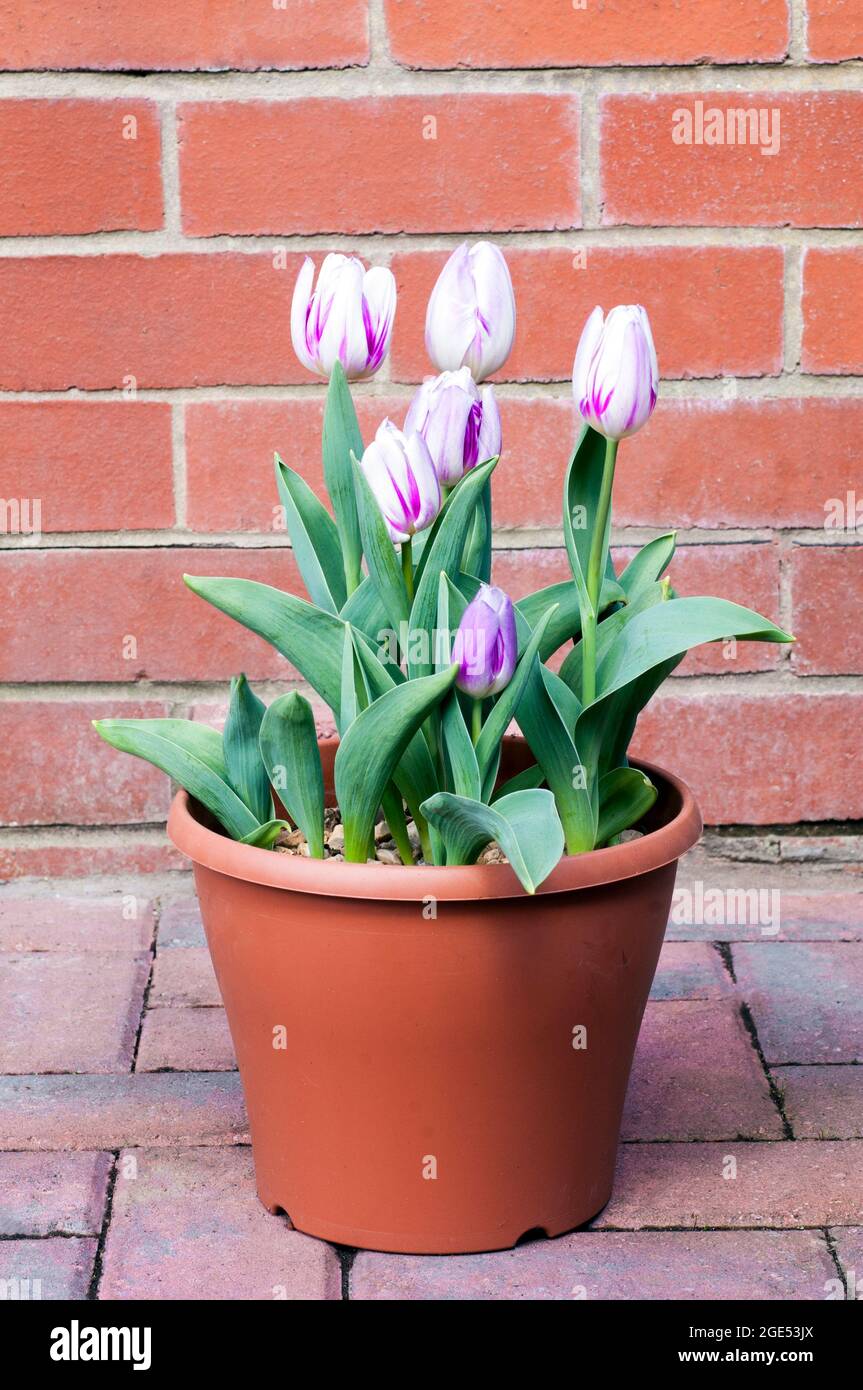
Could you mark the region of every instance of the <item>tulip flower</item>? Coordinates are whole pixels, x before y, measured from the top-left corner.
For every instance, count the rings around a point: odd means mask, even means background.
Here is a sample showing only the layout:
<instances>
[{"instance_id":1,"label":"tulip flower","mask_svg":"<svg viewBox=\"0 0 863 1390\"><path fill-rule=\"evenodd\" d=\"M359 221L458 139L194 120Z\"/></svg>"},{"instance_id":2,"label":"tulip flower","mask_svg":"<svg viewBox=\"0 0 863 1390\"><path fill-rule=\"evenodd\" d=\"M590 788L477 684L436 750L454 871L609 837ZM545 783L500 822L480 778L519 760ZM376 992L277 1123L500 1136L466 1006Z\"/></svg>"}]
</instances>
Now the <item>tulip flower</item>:
<instances>
[{"instance_id":1,"label":"tulip flower","mask_svg":"<svg viewBox=\"0 0 863 1390\"><path fill-rule=\"evenodd\" d=\"M455 685L478 702L501 691L511 680L517 663L518 647L515 617L512 601L502 589L483 584L463 614L452 648L452 662L460 664ZM479 703L474 708L474 741L478 733L479 709Z\"/></svg>"},{"instance_id":2,"label":"tulip flower","mask_svg":"<svg viewBox=\"0 0 863 1390\"><path fill-rule=\"evenodd\" d=\"M297 278L292 303L291 330L294 349L301 363L311 371L328 379L336 362L340 361L348 378L354 380L369 378L379 369L388 351L396 307L396 289L394 276L388 268L376 267L366 270L358 259L330 253L324 258L314 290L315 263L307 256Z\"/></svg>"},{"instance_id":3,"label":"tulip flower","mask_svg":"<svg viewBox=\"0 0 863 1390\"><path fill-rule=\"evenodd\" d=\"M575 357L573 372L573 390L577 406L585 421L608 439L617 441L639 430L650 417L656 404L659 378L657 360L648 315L641 305L620 305L611 310L606 319L600 306L594 309L585 324Z\"/></svg>"},{"instance_id":4,"label":"tulip flower","mask_svg":"<svg viewBox=\"0 0 863 1390\"><path fill-rule=\"evenodd\" d=\"M425 337L428 354L440 372L467 366L476 382L482 381L501 367L511 351L515 333L515 302L508 266L501 251L491 243L482 241L469 248L465 242L450 256L433 289L427 309Z\"/></svg>"},{"instance_id":5,"label":"tulip flower","mask_svg":"<svg viewBox=\"0 0 863 1390\"><path fill-rule=\"evenodd\" d=\"M442 500L440 485L426 443L418 433L407 435L386 418L377 430L374 441L365 449L361 462L363 472L375 497L394 543L407 544L414 534L429 527L440 511Z\"/></svg>"},{"instance_id":6,"label":"tulip flower","mask_svg":"<svg viewBox=\"0 0 863 1390\"><path fill-rule=\"evenodd\" d=\"M454 486L466 472L477 464L499 455L501 446L501 430L499 413L492 386L477 388L467 366L455 371L446 371L437 377L428 377L417 391L406 416L404 428L406 435L416 432L422 435L428 447L441 485L448 488Z\"/></svg>"}]
</instances>

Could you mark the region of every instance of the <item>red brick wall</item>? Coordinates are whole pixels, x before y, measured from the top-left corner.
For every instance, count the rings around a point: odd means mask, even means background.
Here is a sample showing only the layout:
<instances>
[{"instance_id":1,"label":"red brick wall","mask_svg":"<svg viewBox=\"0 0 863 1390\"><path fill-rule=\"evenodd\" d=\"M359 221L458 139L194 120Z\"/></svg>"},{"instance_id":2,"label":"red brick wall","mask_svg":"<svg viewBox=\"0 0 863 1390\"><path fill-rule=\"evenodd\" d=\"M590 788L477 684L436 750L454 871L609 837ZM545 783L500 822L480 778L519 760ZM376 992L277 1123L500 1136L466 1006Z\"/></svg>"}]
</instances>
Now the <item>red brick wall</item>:
<instances>
[{"instance_id":1,"label":"red brick wall","mask_svg":"<svg viewBox=\"0 0 863 1390\"><path fill-rule=\"evenodd\" d=\"M692 779L710 822L766 823L862 817L863 626L863 235L863 0L448 0L151 0L147 6L0 0L0 496L41 504L41 535L1 535L0 741L11 752L0 787L0 873L160 864L167 785L155 772L100 746L87 721L97 714L217 711L228 675L242 667L270 696L291 673L271 650L185 591L181 571L241 574L295 586L293 560L273 522L273 448L319 483L321 392L296 363L289 338L290 291L302 253L346 248L395 270L401 292L392 355L380 377L358 393L367 431L388 409L398 417L427 366L421 337L425 299L446 254L464 236L494 235L507 249L519 303L518 341L499 385L505 434L496 505L499 580L519 592L564 573L559 522L561 476L574 425L568 381L577 334L592 305L639 300L651 311L665 383L659 410L644 434L624 445L616 494L617 540L622 549L672 525L682 532L673 577L681 592L713 591L754 605L797 630L794 651L747 646L690 657L643 722L638 745ZM780 147L674 143L675 112L702 104L779 113ZM861 507L837 527L830 502L852 493Z\"/></svg>"}]
</instances>

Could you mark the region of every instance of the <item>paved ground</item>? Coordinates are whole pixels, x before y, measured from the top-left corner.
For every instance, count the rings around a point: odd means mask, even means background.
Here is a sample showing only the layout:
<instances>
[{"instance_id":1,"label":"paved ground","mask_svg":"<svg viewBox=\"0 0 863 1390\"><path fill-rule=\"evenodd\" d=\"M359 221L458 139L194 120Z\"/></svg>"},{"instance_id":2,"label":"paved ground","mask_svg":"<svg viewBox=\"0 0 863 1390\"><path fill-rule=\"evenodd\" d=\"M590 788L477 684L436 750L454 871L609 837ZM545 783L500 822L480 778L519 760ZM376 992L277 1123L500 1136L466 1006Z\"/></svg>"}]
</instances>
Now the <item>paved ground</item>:
<instances>
[{"instance_id":1,"label":"paved ground","mask_svg":"<svg viewBox=\"0 0 863 1390\"><path fill-rule=\"evenodd\" d=\"M616 1193L590 1230L484 1257L406 1257L341 1251L295 1232L256 1201L239 1079L189 880L185 875L129 882L19 883L0 889L0 1282L0 1295L43 1298L358 1299L668 1298L729 1297L812 1299L863 1296L863 864L832 863L828 862L751 864L697 852L681 869L679 898L642 1032L628 1100Z\"/></svg>"}]
</instances>

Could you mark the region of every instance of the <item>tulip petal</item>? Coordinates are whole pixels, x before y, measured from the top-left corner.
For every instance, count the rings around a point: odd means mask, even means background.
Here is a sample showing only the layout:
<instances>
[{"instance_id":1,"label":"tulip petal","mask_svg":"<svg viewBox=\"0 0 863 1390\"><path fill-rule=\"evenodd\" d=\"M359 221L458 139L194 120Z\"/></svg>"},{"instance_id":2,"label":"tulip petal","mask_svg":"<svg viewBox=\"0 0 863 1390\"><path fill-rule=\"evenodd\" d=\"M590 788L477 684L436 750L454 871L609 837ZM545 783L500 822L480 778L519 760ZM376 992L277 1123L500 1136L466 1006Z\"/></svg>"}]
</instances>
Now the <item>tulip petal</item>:
<instances>
[{"instance_id":1,"label":"tulip petal","mask_svg":"<svg viewBox=\"0 0 863 1390\"><path fill-rule=\"evenodd\" d=\"M313 259L305 257L294 287L291 312L291 333L294 350L302 365L311 371L317 371L316 363L308 342L307 329L315 271Z\"/></svg>"}]
</instances>

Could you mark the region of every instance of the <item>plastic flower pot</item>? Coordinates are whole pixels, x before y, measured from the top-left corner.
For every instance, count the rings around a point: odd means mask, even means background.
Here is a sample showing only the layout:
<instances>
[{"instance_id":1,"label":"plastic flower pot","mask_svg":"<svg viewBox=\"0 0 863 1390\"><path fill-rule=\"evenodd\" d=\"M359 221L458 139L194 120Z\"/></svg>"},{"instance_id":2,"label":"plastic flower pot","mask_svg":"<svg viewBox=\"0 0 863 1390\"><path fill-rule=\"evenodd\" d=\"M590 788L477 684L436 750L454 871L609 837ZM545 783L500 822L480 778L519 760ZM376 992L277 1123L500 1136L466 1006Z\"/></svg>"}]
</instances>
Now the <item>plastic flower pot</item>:
<instances>
[{"instance_id":1,"label":"plastic flower pot","mask_svg":"<svg viewBox=\"0 0 863 1390\"><path fill-rule=\"evenodd\" d=\"M205 929L238 1060L248 1110L259 1197L271 1212L285 1211L295 1228L329 1241L376 1250L425 1253L477 1252L512 1247L526 1232L564 1233L595 1217L611 1195L621 1116L632 1060L669 913L678 858L697 841L702 823L693 795L682 782L657 767L644 765L660 792L638 839L562 860L534 895L526 895L508 864L444 868L329 862L268 852L230 840L183 790L173 801L168 828L173 842L192 859ZM521 740L506 739L501 776L511 776L532 760ZM329 791L336 740L320 744Z\"/></svg>"}]
</instances>

